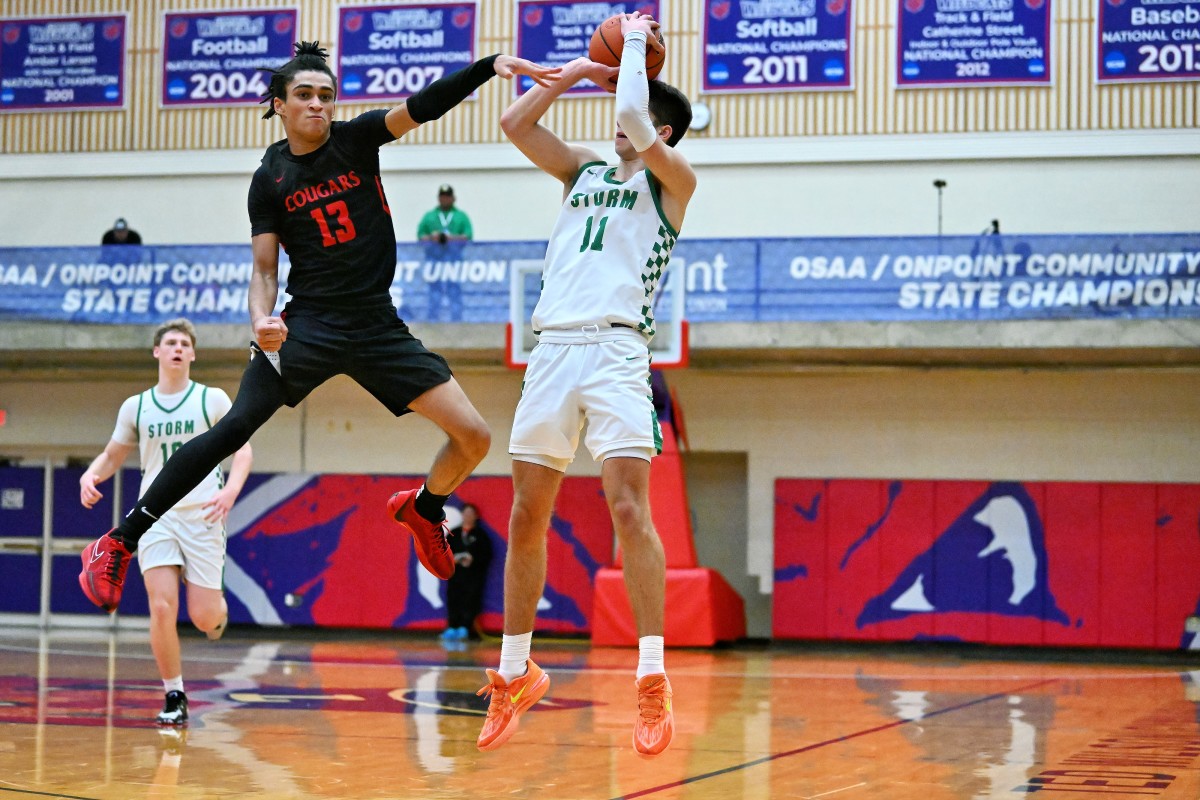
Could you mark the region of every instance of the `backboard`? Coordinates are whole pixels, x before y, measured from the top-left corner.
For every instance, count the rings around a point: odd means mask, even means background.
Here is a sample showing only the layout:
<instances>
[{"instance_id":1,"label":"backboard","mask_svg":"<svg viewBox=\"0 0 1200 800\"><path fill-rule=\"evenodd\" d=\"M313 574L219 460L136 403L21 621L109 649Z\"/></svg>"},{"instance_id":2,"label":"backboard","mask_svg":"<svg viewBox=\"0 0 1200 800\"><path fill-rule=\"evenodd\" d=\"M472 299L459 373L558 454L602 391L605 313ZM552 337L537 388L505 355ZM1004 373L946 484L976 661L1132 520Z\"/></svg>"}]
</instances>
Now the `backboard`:
<instances>
[{"instance_id":1,"label":"backboard","mask_svg":"<svg viewBox=\"0 0 1200 800\"><path fill-rule=\"evenodd\" d=\"M682 270L678 272L669 266L657 291L654 316L656 333L649 343L652 369L686 368L688 357L687 322L684 316L686 288ZM537 340L531 325L532 314L540 295L541 275L544 263L543 259L515 259L510 261L510 297L509 320L506 331L506 363L512 369L523 369Z\"/></svg>"}]
</instances>

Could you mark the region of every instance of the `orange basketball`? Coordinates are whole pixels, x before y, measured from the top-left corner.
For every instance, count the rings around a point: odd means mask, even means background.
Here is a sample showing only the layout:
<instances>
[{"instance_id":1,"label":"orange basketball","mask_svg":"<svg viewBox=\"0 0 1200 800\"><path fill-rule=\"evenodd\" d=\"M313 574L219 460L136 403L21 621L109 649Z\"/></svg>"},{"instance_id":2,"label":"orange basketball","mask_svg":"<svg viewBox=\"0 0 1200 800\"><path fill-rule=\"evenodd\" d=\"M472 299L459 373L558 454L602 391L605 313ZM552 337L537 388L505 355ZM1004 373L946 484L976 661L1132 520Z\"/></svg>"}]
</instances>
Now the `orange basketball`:
<instances>
[{"instance_id":1,"label":"orange basketball","mask_svg":"<svg viewBox=\"0 0 1200 800\"><path fill-rule=\"evenodd\" d=\"M619 67L623 49L623 38L621 30L622 15L614 15L603 22L596 28L590 41L588 56L590 60L613 67ZM665 50L661 52L647 46L647 77L652 80L659 75L665 60ZM661 28L658 32L658 42L664 43Z\"/></svg>"}]
</instances>

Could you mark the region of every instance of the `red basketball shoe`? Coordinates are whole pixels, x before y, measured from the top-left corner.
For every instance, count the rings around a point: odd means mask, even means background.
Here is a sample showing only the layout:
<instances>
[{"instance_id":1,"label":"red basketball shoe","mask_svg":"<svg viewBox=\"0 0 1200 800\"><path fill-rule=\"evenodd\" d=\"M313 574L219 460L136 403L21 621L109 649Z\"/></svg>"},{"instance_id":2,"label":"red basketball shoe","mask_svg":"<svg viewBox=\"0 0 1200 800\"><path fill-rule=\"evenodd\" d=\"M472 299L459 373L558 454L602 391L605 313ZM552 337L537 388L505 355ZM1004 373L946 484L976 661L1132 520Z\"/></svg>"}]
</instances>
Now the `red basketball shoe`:
<instances>
[{"instance_id":1,"label":"red basketball shoe","mask_svg":"<svg viewBox=\"0 0 1200 800\"><path fill-rule=\"evenodd\" d=\"M455 561L447 540L449 532L444 521L436 523L430 522L417 513L414 502L419 489L397 492L388 500L387 509L390 516L397 522L408 529L412 535L419 561L430 573L443 580L449 579L455 571Z\"/></svg>"},{"instance_id":2,"label":"red basketball shoe","mask_svg":"<svg viewBox=\"0 0 1200 800\"><path fill-rule=\"evenodd\" d=\"M85 547L81 554L82 568L79 578L81 588L90 601L110 613L116 610L121 598L126 574L132 555L122 540L112 535L111 531Z\"/></svg>"},{"instance_id":3,"label":"red basketball shoe","mask_svg":"<svg viewBox=\"0 0 1200 800\"><path fill-rule=\"evenodd\" d=\"M636 682L639 710L633 736L633 745L638 754L644 756L655 756L666 750L673 737L674 728L672 702L673 693L670 682L664 673L647 675Z\"/></svg>"},{"instance_id":4,"label":"red basketball shoe","mask_svg":"<svg viewBox=\"0 0 1200 800\"><path fill-rule=\"evenodd\" d=\"M507 683L495 670L486 669L489 683L479 690L476 694L489 697L489 706L483 727L477 739L477 748L483 752L498 748L510 739L517 730L521 715L539 701L547 692L550 681L545 672L531 660L527 660L527 673Z\"/></svg>"}]
</instances>

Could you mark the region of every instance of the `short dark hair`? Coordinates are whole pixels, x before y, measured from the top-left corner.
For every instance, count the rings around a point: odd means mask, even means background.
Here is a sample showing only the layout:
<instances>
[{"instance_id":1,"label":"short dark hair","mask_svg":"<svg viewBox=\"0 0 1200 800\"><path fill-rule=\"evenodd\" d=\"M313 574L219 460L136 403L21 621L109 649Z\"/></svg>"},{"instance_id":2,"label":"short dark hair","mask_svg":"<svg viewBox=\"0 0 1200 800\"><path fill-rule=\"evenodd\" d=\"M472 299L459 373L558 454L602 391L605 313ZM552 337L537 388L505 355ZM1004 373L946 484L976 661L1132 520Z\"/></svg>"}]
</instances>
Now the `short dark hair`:
<instances>
[{"instance_id":1,"label":"short dark hair","mask_svg":"<svg viewBox=\"0 0 1200 800\"><path fill-rule=\"evenodd\" d=\"M268 119L275 114L273 101L276 97L286 102L288 86L300 71L317 71L328 75L333 81L336 94L337 78L327 63L328 51L321 47L318 41L308 42L301 41L294 44L295 57L277 69L266 68L272 75L268 88L260 103L267 103L267 109L261 118Z\"/></svg>"},{"instance_id":2,"label":"short dark hair","mask_svg":"<svg viewBox=\"0 0 1200 800\"><path fill-rule=\"evenodd\" d=\"M648 111L656 125L671 125L672 133L666 141L667 145L673 147L681 140L689 128L692 120L691 103L679 89L657 79L648 81L649 93Z\"/></svg>"}]
</instances>

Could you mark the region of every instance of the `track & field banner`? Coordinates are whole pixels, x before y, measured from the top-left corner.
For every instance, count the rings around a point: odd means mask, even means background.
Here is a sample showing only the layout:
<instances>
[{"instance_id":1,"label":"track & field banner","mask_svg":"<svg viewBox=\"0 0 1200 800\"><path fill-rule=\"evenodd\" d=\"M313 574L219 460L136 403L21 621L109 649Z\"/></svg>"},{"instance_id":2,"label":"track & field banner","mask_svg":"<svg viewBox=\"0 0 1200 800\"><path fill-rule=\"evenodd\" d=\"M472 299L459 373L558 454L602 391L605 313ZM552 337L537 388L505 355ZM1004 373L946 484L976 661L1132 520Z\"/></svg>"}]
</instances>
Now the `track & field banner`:
<instances>
[{"instance_id":1,"label":"track & field banner","mask_svg":"<svg viewBox=\"0 0 1200 800\"><path fill-rule=\"evenodd\" d=\"M516 15L516 43L515 54L520 57L550 67L563 65L577 58L588 56L591 37L600 24L615 14L637 11L659 19L660 3L656 0L643 0L639 2L580 2L576 0L518 0ZM565 96L605 94L606 90L588 80L583 80L566 90ZM518 76L514 83L514 91L521 95L536 85L529 76Z\"/></svg>"},{"instance_id":2,"label":"track & field banner","mask_svg":"<svg viewBox=\"0 0 1200 800\"><path fill-rule=\"evenodd\" d=\"M0 112L90 109L120 109L126 105L125 72L127 14L66 16L39 18L0 18Z\"/></svg>"},{"instance_id":3,"label":"track & field banner","mask_svg":"<svg viewBox=\"0 0 1200 800\"><path fill-rule=\"evenodd\" d=\"M904 0L898 13L896 87L1048 85L1052 83L1050 45L1051 0Z\"/></svg>"}]
</instances>

